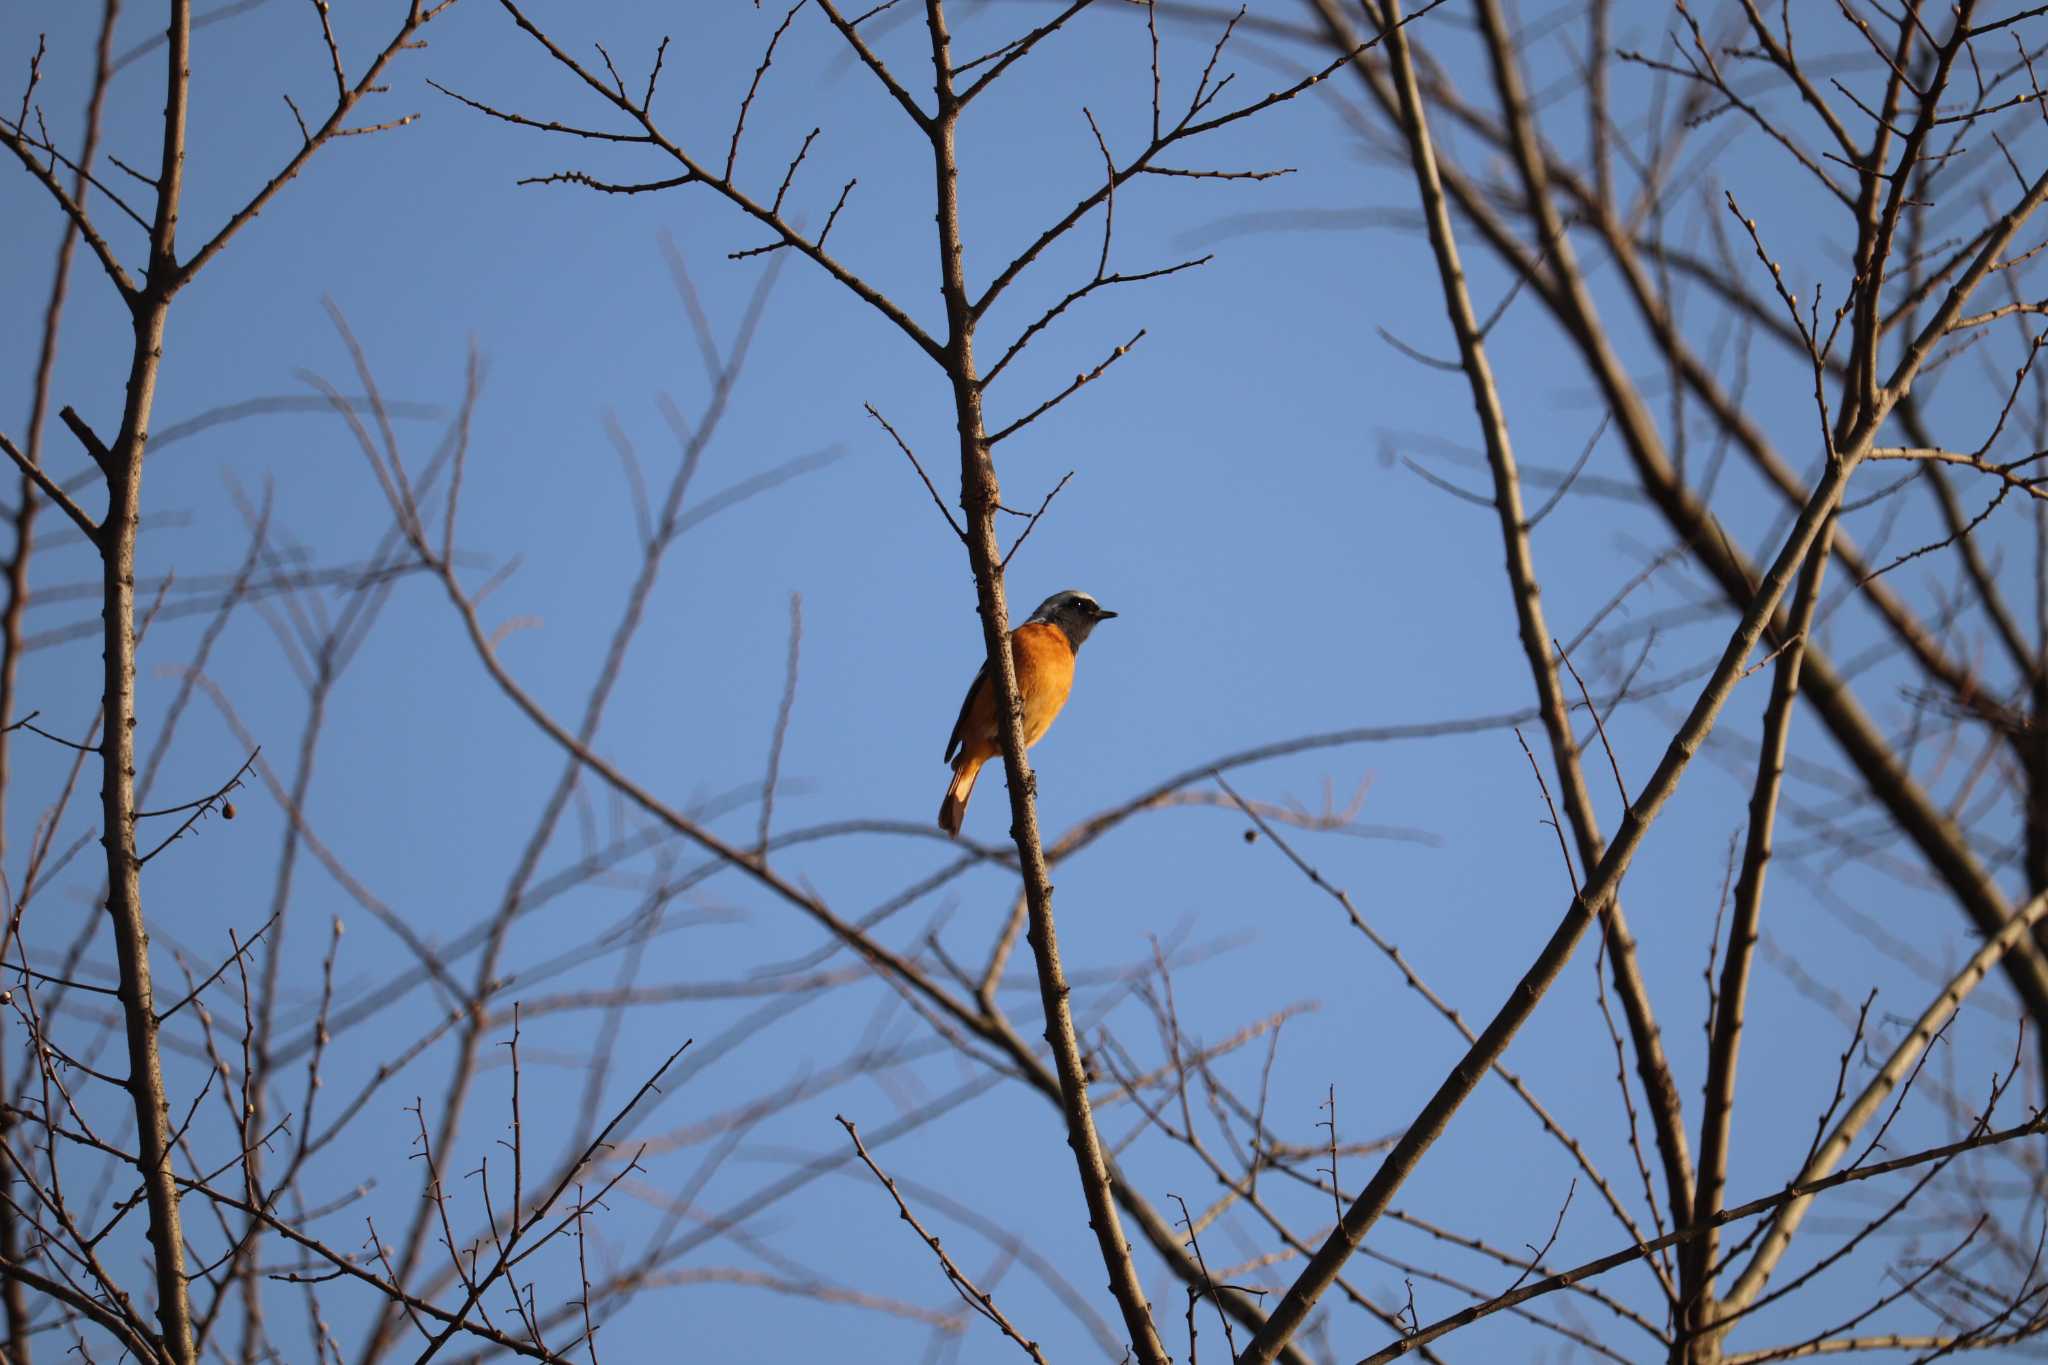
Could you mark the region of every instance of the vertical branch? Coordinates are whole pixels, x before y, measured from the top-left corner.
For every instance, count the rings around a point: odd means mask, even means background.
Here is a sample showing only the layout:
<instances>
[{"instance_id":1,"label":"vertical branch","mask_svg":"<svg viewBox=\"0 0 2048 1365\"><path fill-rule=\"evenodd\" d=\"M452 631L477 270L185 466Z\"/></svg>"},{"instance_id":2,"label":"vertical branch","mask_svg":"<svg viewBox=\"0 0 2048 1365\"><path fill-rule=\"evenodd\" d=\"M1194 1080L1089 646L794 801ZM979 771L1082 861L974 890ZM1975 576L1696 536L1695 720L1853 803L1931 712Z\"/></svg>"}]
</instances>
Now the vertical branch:
<instances>
[{"instance_id":1,"label":"vertical branch","mask_svg":"<svg viewBox=\"0 0 2048 1365\"><path fill-rule=\"evenodd\" d=\"M1773 845L1775 816L1780 794L1806 639L1812 628L1836 523L1830 518L1804 568L1791 613L1792 635L1778 657L1766 710L1732 922L1712 1026L1702 1120L1699 1186L1693 1206L1694 1222L1710 1219L1723 1208L1739 1052L1750 972L1758 939L1764 883ZM1680 1326L1710 1323L1716 1318L1712 1279L1718 1244L1718 1228L1710 1224L1705 1233L1680 1247L1681 1278L1688 1296ZM1718 1337L1697 1342L1700 1359L1716 1359Z\"/></svg>"},{"instance_id":2,"label":"vertical branch","mask_svg":"<svg viewBox=\"0 0 2048 1365\"><path fill-rule=\"evenodd\" d=\"M973 347L976 317L965 278L956 137L961 105L953 81L949 34L942 0L925 0L938 105L929 126L937 193L941 284L949 326L943 359L954 393L961 462L961 495L990 679L998 704L998 726L1029 923L1028 940L1034 952L1048 1043L1053 1052L1067 1131L1094 1233L1133 1348L1142 1365L1165 1365L1169 1358L1159 1336L1122 1228L1090 1102L1054 925L1051 884L1035 808L1035 780L1026 757L1015 663L1009 648L1006 598L995 518L1001 494L985 430Z\"/></svg>"},{"instance_id":3,"label":"vertical branch","mask_svg":"<svg viewBox=\"0 0 2048 1365\"><path fill-rule=\"evenodd\" d=\"M135 837L136 713L135 578L142 467L157 384L170 301L177 284L176 239L182 185L189 83L190 0L172 0L167 44L168 70L161 163L146 277L132 304L134 341L120 430L104 461L109 498L101 536L103 637L102 834L107 876L107 911L114 931L129 1064L127 1084L136 1117L137 1158L146 1195L162 1350L179 1365L194 1357L178 1191L172 1167L172 1132L159 1045Z\"/></svg>"}]
</instances>

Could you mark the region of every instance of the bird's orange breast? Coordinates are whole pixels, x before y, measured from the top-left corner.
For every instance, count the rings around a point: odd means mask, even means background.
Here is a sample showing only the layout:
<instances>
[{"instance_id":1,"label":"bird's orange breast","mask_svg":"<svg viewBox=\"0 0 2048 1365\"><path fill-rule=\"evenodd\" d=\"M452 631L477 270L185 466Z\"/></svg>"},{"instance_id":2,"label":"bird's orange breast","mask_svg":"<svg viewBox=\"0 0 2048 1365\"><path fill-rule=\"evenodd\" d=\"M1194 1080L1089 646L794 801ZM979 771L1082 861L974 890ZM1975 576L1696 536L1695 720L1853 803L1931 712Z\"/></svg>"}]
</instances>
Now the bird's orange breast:
<instances>
[{"instance_id":1,"label":"bird's orange breast","mask_svg":"<svg viewBox=\"0 0 2048 1365\"><path fill-rule=\"evenodd\" d=\"M1065 634L1058 626L1037 621L1019 628L1012 636L1012 649L1023 706L1023 727L1026 746L1034 744L1042 737L1067 700L1074 678L1075 654Z\"/></svg>"},{"instance_id":2,"label":"bird's orange breast","mask_svg":"<svg viewBox=\"0 0 2048 1365\"><path fill-rule=\"evenodd\" d=\"M1023 738L1028 747L1042 738L1066 702L1073 682L1075 654L1063 630L1049 623L1031 621L1011 634L1012 655L1023 705ZM986 675L976 683L961 722L959 737L963 748L977 759L989 758L1000 750L994 689Z\"/></svg>"}]
</instances>

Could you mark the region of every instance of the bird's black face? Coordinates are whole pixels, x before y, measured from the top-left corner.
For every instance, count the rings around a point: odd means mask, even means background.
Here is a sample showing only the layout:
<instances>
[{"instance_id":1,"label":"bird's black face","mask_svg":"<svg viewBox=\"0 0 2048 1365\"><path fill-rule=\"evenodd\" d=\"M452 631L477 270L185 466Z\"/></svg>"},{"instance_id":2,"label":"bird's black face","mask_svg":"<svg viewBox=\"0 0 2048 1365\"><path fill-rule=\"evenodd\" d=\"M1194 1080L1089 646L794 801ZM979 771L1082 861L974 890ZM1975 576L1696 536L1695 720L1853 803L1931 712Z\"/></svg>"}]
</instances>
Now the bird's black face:
<instances>
[{"instance_id":1,"label":"bird's black face","mask_svg":"<svg viewBox=\"0 0 2048 1365\"><path fill-rule=\"evenodd\" d=\"M1067 636L1072 647L1078 649L1099 622L1114 618L1118 613L1105 609L1089 594L1076 590L1066 590L1046 599L1033 614L1031 619L1058 625Z\"/></svg>"}]
</instances>

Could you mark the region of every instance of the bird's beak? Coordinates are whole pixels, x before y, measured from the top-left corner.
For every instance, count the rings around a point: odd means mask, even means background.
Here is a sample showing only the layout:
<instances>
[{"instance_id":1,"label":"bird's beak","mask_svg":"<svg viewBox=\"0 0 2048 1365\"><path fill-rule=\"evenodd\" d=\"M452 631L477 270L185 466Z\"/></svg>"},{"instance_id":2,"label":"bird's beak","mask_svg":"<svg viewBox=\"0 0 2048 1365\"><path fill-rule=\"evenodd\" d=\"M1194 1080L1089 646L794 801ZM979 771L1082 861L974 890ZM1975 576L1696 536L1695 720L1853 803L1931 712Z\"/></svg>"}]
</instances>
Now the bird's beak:
<instances>
[{"instance_id":1,"label":"bird's beak","mask_svg":"<svg viewBox=\"0 0 2048 1365\"><path fill-rule=\"evenodd\" d=\"M1098 619L1110 619L1120 615L1117 612L1098 608Z\"/></svg>"}]
</instances>

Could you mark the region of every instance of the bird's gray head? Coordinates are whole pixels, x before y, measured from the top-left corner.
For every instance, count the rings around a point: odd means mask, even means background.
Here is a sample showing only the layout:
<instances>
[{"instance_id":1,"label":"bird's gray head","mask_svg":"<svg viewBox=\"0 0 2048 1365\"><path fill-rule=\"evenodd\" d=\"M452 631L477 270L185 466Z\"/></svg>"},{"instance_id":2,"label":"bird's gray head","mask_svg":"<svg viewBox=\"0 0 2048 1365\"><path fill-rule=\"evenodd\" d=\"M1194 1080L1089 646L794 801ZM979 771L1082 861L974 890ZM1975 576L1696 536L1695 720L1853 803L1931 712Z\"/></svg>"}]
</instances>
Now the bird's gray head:
<instances>
[{"instance_id":1,"label":"bird's gray head","mask_svg":"<svg viewBox=\"0 0 2048 1365\"><path fill-rule=\"evenodd\" d=\"M1072 648L1078 650L1098 622L1115 617L1118 613L1104 609L1090 594L1076 589L1068 589L1056 593L1041 603L1029 618L1029 622L1047 622L1058 626L1066 635Z\"/></svg>"}]
</instances>

